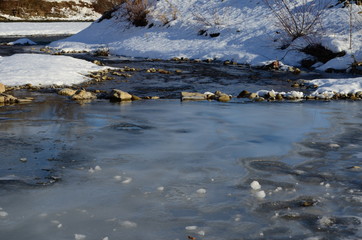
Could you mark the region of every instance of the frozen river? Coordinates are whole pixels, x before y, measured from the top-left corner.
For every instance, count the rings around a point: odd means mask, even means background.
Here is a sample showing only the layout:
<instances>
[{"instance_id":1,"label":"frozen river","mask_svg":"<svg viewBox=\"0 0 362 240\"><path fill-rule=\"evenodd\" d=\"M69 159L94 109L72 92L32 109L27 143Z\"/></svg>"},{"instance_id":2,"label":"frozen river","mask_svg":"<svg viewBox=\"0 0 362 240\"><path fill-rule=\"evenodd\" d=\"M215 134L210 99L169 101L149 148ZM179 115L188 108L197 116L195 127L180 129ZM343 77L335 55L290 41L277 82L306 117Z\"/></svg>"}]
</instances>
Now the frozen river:
<instances>
[{"instance_id":1,"label":"frozen river","mask_svg":"<svg viewBox=\"0 0 362 240\"><path fill-rule=\"evenodd\" d=\"M0 124L2 165L0 169L0 234L5 239L158 239L266 239L357 239L362 237L361 226L361 206L362 200L360 163L362 158L361 143L361 103L355 102L254 103L181 102L177 100L153 100L119 104L99 101L81 105L50 95L41 95L48 100L27 105L0 107ZM257 180L261 186L261 190L253 190L249 184Z\"/></svg>"},{"instance_id":2,"label":"frozen river","mask_svg":"<svg viewBox=\"0 0 362 240\"><path fill-rule=\"evenodd\" d=\"M21 90L14 92L16 96L30 96L36 98L32 103L0 106L0 239L57 240L72 240L159 239L163 240L212 239L324 240L329 239L353 240L362 238L362 182L361 178L362 144L362 105L360 101L251 102L244 99L234 99L226 104L214 101L182 102L178 99L181 91L205 92L219 90L235 96L242 90L256 91L262 89L281 91L292 91L290 79L313 78L315 73L297 75L257 70L244 66L224 66L219 63L198 63L163 61L149 61L106 57L101 60L109 66L118 67L128 66L143 69L133 73L131 78L116 78L110 81L81 85L89 90L107 91L117 88L142 96L161 96L160 100L143 100L130 103L111 103L106 100L78 103L52 93L43 93ZM5 56L27 52L39 52L40 47L0 46L0 55ZM151 74L142 71L149 68L161 68L172 71L181 70L182 74ZM40 42L52 41L54 36L40 37ZM93 56L81 54L75 57L92 60ZM7 33L4 38L14 38Z\"/></svg>"}]
</instances>

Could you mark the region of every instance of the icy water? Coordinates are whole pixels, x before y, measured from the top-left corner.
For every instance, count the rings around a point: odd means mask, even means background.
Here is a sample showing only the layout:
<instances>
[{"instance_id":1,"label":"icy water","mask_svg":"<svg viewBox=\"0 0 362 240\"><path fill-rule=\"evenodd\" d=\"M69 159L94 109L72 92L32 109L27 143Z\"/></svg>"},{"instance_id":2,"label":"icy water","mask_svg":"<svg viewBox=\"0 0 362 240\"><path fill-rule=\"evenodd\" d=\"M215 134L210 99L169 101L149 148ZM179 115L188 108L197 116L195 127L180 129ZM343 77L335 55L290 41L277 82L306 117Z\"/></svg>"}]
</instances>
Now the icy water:
<instances>
[{"instance_id":1,"label":"icy water","mask_svg":"<svg viewBox=\"0 0 362 240\"><path fill-rule=\"evenodd\" d=\"M139 69L129 78L116 77L111 81L81 86L91 90L108 91L113 88L119 88L140 96L161 96L161 100L143 100L130 103L111 103L106 100L78 103L52 93L17 91L14 95L34 96L35 101L29 104L0 106L0 239L55 240L80 240L159 239L164 240L211 239L266 239L271 240L290 239L313 240L343 239L349 240L362 239L362 147L362 106L361 102L344 101L326 102L268 102L256 103L236 98L227 104L214 101L182 102L178 99L180 91L194 91L199 92L220 90L234 96L244 89L251 91L263 89L282 91L294 90L287 79L312 78L320 75L311 73L299 75L256 70L243 66L224 66L219 63L199 63L141 60L106 57L101 60L111 67L129 66ZM0 55L39 51L40 46L22 47L0 46ZM182 74L149 74L145 70L152 67L173 71L180 70ZM76 57L94 60L88 54Z\"/></svg>"},{"instance_id":2,"label":"icy water","mask_svg":"<svg viewBox=\"0 0 362 240\"><path fill-rule=\"evenodd\" d=\"M236 101L228 103L208 102L183 102L173 99L140 101L129 103L111 103L103 101L81 104L65 100L61 97L42 94L33 104L0 107L1 156L0 181L0 239L27 239L32 240L65 239L270 239L361 239L362 188L360 163L362 158L361 144L362 104L358 102L255 103ZM261 186L261 190L253 190L249 184L257 180ZM258 191L265 191L265 198Z\"/></svg>"}]
</instances>

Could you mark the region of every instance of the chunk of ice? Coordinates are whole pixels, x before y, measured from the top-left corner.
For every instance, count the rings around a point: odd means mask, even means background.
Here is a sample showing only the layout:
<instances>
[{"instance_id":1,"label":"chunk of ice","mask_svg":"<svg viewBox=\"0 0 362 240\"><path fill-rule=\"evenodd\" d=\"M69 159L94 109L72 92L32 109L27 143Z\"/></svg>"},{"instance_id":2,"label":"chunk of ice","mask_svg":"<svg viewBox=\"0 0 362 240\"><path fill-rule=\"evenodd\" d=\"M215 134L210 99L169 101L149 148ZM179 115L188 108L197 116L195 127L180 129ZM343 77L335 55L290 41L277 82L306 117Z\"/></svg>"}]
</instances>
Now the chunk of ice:
<instances>
[{"instance_id":1,"label":"chunk of ice","mask_svg":"<svg viewBox=\"0 0 362 240\"><path fill-rule=\"evenodd\" d=\"M250 186L253 190L257 190L261 189L261 186L258 181L253 181L250 185Z\"/></svg>"},{"instance_id":2,"label":"chunk of ice","mask_svg":"<svg viewBox=\"0 0 362 240\"><path fill-rule=\"evenodd\" d=\"M120 223L121 226L127 228L133 228L137 227L137 223L129 221L124 221Z\"/></svg>"},{"instance_id":3,"label":"chunk of ice","mask_svg":"<svg viewBox=\"0 0 362 240\"><path fill-rule=\"evenodd\" d=\"M80 234L75 234L74 237L75 235L75 240L82 240L86 239L86 235Z\"/></svg>"},{"instance_id":4,"label":"chunk of ice","mask_svg":"<svg viewBox=\"0 0 362 240\"><path fill-rule=\"evenodd\" d=\"M188 231L193 231L197 229L199 227L195 226L187 226L184 228Z\"/></svg>"},{"instance_id":5,"label":"chunk of ice","mask_svg":"<svg viewBox=\"0 0 362 240\"><path fill-rule=\"evenodd\" d=\"M260 191L258 191L255 193L256 197L260 199L264 199L266 197L266 193L262 190Z\"/></svg>"},{"instance_id":6,"label":"chunk of ice","mask_svg":"<svg viewBox=\"0 0 362 240\"><path fill-rule=\"evenodd\" d=\"M206 189L200 188L202 189L198 189L197 192L199 194L206 194L207 190L206 192Z\"/></svg>"},{"instance_id":7,"label":"chunk of ice","mask_svg":"<svg viewBox=\"0 0 362 240\"><path fill-rule=\"evenodd\" d=\"M8 215L8 213L4 211L0 211L0 217L7 217Z\"/></svg>"}]
</instances>

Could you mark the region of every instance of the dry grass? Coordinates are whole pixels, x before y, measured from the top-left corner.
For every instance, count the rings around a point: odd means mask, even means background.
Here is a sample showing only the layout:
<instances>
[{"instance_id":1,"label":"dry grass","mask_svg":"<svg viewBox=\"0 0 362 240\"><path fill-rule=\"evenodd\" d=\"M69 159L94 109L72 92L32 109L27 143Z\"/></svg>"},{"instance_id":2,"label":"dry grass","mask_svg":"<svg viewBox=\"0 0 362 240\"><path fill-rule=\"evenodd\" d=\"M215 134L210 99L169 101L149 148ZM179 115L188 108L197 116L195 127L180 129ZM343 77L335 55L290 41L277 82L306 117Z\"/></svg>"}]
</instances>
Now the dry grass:
<instances>
[{"instance_id":1,"label":"dry grass","mask_svg":"<svg viewBox=\"0 0 362 240\"><path fill-rule=\"evenodd\" d=\"M126 0L124 6L126 11L125 12L125 16L130 23L137 27L147 26L148 23L147 16L149 12L149 5L148 0Z\"/></svg>"},{"instance_id":2,"label":"dry grass","mask_svg":"<svg viewBox=\"0 0 362 240\"><path fill-rule=\"evenodd\" d=\"M41 0L21 0L17 1L13 0L0 0L0 12L11 16L24 18L26 19L33 16L46 18L49 17L59 18L63 18L68 17L60 10L64 8L77 11L77 7L84 7L93 8L97 12L102 13L105 11L110 9L120 3L124 2L124 0L98 0L92 4L86 3L82 3L76 4L72 1L58 2L49 2Z\"/></svg>"}]
</instances>

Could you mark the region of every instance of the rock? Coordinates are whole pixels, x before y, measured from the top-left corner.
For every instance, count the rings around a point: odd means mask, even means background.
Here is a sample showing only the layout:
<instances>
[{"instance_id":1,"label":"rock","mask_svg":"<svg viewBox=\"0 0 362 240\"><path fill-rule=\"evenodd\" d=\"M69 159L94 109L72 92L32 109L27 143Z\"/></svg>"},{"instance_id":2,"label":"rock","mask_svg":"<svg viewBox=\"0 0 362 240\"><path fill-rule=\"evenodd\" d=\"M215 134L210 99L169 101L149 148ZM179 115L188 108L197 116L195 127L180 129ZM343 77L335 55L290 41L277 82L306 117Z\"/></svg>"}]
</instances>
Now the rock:
<instances>
[{"instance_id":1,"label":"rock","mask_svg":"<svg viewBox=\"0 0 362 240\"><path fill-rule=\"evenodd\" d=\"M93 63L100 66L104 66L103 65L99 60L94 60Z\"/></svg>"},{"instance_id":2,"label":"rock","mask_svg":"<svg viewBox=\"0 0 362 240\"><path fill-rule=\"evenodd\" d=\"M74 96L72 95L76 94L77 91L69 88L64 88L58 91L59 96L60 95L67 96Z\"/></svg>"},{"instance_id":3,"label":"rock","mask_svg":"<svg viewBox=\"0 0 362 240\"><path fill-rule=\"evenodd\" d=\"M193 92L181 92L181 99L182 101L187 100L206 100L207 98L207 96L205 94Z\"/></svg>"},{"instance_id":4,"label":"rock","mask_svg":"<svg viewBox=\"0 0 362 240\"><path fill-rule=\"evenodd\" d=\"M0 83L0 93L4 93L6 90L6 88L4 84Z\"/></svg>"},{"instance_id":5,"label":"rock","mask_svg":"<svg viewBox=\"0 0 362 240\"><path fill-rule=\"evenodd\" d=\"M253 101L260 102L261 102L265 100L263 97L257 97L253 99L255 100Z\"/></svg>"},{"instance_id":6,"label":"rock","mask_svg":"<svg viewBox=\"0 0 362 240\"><path fill-rule=\"evenodd\" d=\"M250 96L250 92L246 90L243 90L242 93L241 91L237 97L238 98L248 98Z\"/></svg>"},{"instance_id":7,"label":"rock","mask_svg":"<svg viewBox=\"0 0 362 240\"><path fill-rule=\"evenodd\" d=\"M294 83L290 86L294 88L299 88L300 86L300 84L298 83Z\"/></svg>"},{"instance_id":8,"label":"rock","mask_svg":"<svg viewBox=\"0 0 362 240\"><path fill-rule=\"evenodd\" d=\"M135 95L132 95L132 101L141 100L141 98Z\"/></svg>"},{"instance_id":9,"label":"rock","mask_svg":"<svg viewBox=\"0 0 362 240\"><path fill-rule=\"evenodd\" d=\"M227 102L231 100L231 97L227 95L223 95L218 98L217 99L218 101L223 102Z\"/></svg>"},{"instance_id":10,"label":"rock","mask_svg":"<svg viewBox=\"0 0 362 240\"><path fill-rule=\"evenodd\" d=\"M282 94L278 93L275 98L277 99L275 100L283 100L283 98Z\"/></svg>"},{"instance_id":11,"label":"rock","mask_svg":"<svg viewBox=\"0 0 362 240\"><path fill-rule=\"evenodd\" d=\"M362 98L362 91L357 91L355 94L356 97L361 98Z\"/></svg>"},{"instance_id":12,"label":"rock","mask_svg":"<svg viewBox=\"0 0 362 240\"><path fill-rule=\"evenodd\" d=\"M269 91L266 95L267 98L272 99L276 97L276 95L275 91Z\"/></svg>"},{"instance_id":13,"label":"rock","mask_svg":"<svg viewBox=\"0 0 362 240\"><path fill-rule=\"evenodd\" d=\"M84 90L80 90L78 91L72 96L72 100L86 100L95 99L97 98L95 94L90 92L88 92Z\"/></svg>"},{"instance_id":14,"label":"rock","mask_svg":"<svg viewBox=\"0 0 362 240\"><path fill-rule=\"evenodd\" d=\"M132 95L127 92L122 91L122 90L115 89L113 90L112 91L110 95L111 100L118 101L131 101L132 99Z\"/></svg>"},{"instance_id":15,"label":"rock","mask_svg":"<svg viewBox=\"0 0 362 240\"><path fill-rule=\"evenodd\" d=\"M227 94L220 92L221 91L216 91L215 94L215 99L218 101L223 102L227 102L231 100L231 96L230 96Z\"/></svg>"},{"instance_id":16,"label":"rock","mask_svg":"<svg viewBox=\"0 0 362 240\"><path fill-rule=\"evenodd\" d=\"M18 102L18 99L15 97L11 95L5 94L0 94L0 103L14 103Z\"/></svg>"},{"instance_id":17,"label":"rock","mask_svg":"<svg viewBox=\"0 0 362 240\"><path fill-rule=\"evenodd\" d=\"M306 98L308 100L314 100L317 98L315 96L311 95L307 95Z\"/></svg>"},{"instance_id":18,"label":"rock","mask_svg":"<svg viewBox=\"0 0 362 240\"><path fill-rule=\"evenodd\" d=\"M17 102L20 103L29 103L33 101L34 99L30 97L26 97L28 98L18 99L17 98Z\"/></svg>"},{"instance_id":19,"label":"rock","mask_svg":"<svg viewBox=\"0 0 362 240\"><path fill-rule=\"evenodd\" d=\"M280 62L278 60L274 60L276 61L273 61L270 63L262 67L262 69L269 70L279 70L281 66L280 67Z\"/></svg>"},{"instance_id":20,"label":"rock","mask_svg":"<svg viewBox=\"0 0 362 240\"><path fill-rule=\"evenodd\" d=\"M254 99L259 96L255 93L250 93L248 97L250 99Z\"/></svg>"}]
</instances>

